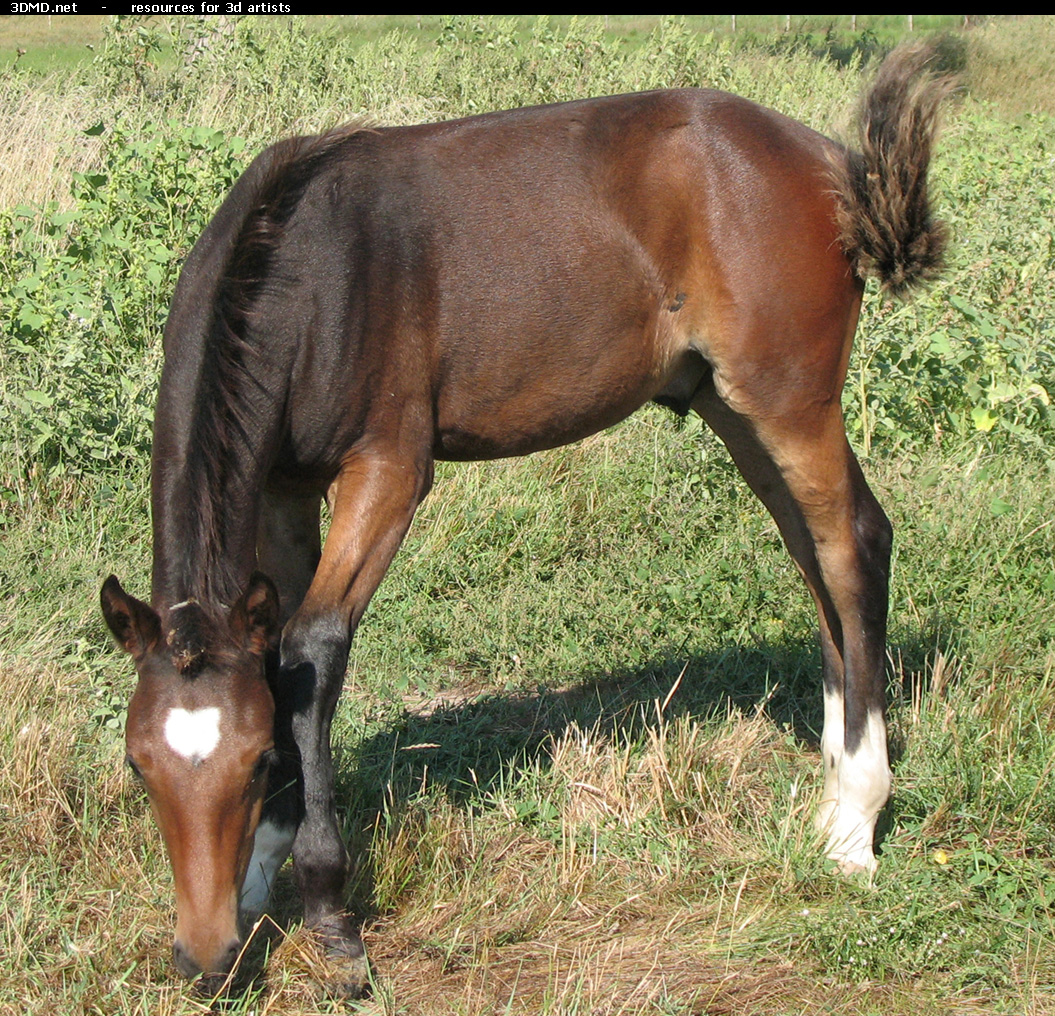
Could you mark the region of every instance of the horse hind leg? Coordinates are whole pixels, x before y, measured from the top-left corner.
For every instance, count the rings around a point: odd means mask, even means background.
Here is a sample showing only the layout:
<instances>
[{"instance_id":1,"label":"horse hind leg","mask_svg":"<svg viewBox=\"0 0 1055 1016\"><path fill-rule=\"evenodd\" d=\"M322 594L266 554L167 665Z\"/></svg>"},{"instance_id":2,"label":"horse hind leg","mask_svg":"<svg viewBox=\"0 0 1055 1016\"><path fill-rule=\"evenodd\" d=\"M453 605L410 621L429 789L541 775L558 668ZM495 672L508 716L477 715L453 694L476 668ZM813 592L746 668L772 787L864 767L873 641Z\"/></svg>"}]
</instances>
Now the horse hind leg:
<instances>
[{"instance_id":1,"label":"horse hind leg","mask_svg":"<svg viewBox=\"0 0 1055 1016\"><path fill-rule=\"evenodd\" d=\"M853 453L845 447L850 496L844 512L851 522L838 547L832 542L819 548L823 577L841 626L840 648L843 665L843 684L825 688L825 736L821 737L826 777L823 797L817 817L818 830L827 835L827 853L844 871L875 870L873 843L877 816L889 798L892 782L888 759L885 713L885 666L889 568L892 532L889 521L869 489ZM829 722L835 728L829 736Z\"/></svg>"},{"instance_id":2,"label":"horse hind leg","mask_svg":"<svg viewBox=\"0 0 1055 1016\"><path fill-rule=\"evenodd\" d=\"M240 894L240 909L244 926L251 926L267 908L276 876L292 849L301 815L297 753L292 733L291 703L283 697L281 686L275 686L276 724L275 738L277 759L269 774L269 788L254 839L253 849ZM270 489L262 495L257 540L257 565L277 586L280 603L280 624L284 625L303 601L312 580L320 555L320 498L315 494L292 494Z\"/></svg>"},{"instance_id":3,"label":"horse hind leg","mask_svg":"<svg viewBox=\"0 0 1055 1016\"><path fill-rule=\"evenodd\" d=\"M699 390L693 406L727 446L741 473L772 514L816 604L819 618L824 690L824 726L821 743L825 776L822 799L815 821L827 840L826 853L843 871L874 870L873 838L877 817L889 796L892 781L888 763L885 721L885 636L891 532L889 522L870 490L847 443L837 402L821 413L813 403L807 411L774 415L731 407L708 382Z\"/></svg>"}]
</instances>

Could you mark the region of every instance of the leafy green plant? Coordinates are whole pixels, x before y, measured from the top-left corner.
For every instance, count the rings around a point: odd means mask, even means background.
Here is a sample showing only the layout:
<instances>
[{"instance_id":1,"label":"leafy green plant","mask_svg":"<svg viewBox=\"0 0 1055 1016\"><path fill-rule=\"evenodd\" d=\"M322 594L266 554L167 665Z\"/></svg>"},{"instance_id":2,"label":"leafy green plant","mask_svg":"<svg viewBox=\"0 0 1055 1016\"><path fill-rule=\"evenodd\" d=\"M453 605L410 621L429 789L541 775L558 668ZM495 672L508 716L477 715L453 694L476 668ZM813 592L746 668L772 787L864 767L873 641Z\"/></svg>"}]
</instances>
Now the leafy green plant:
<instances>
[{"instance_id":1,"label":"leafy green plant","mask_svg":"<svg viewBox=\"0 0 1055 1016\"><path fill-rule=\"evenodd\" d=\"M86 133L104 136L100 164L95 171L73 174L70 207L17 208L2 219L2 241L10 252L0 276L0 316L4 323L2 400L0 404L0 450L13 473L54 475L86 472L100 465L142 461L147 454L163 324L178 268L212 211L241 170L244 144L218 131L184 127L172 121L145 125L132 135L126 123L97 124Z\"/></svg>"},{"instance_id":2,"label":"leafy green plant","mask_svg":"<svg viewBox=\"0 0 1055 1016\"><path fill-rule=\"evenodd\" d=\"M868 452L876 448L913 450L935 443L941 446L987 450L1025 445L1041 453L1055 437L1055 413L1050 405L1055 388L1055 350L1050 339L1055 323L1051 310L1055 286L1055 248L1050 226L1055 188L1055 149L1051 143L1053 120L1037 114L1012 125L998 124L969 102L942 136L935 172L939 213L950 222L953 238L946 278L911 303L897 306L873 298L865 301L845 401L850 432Z\"/></svg>"},{"instance_id":3,"label":"leafy green plant","mask_svg":"<svg viewBox=\"0 0 1055 1016\"><path fill-rule=\"evenodd\" d=\"M116 15L104 24L102 49L94 61L94 68L100 72L104 88L113 96L123 92L143 93L157 70L157 60L163 49L163 38L156 20L142 15Z\"/></svg>"}]
</instances>

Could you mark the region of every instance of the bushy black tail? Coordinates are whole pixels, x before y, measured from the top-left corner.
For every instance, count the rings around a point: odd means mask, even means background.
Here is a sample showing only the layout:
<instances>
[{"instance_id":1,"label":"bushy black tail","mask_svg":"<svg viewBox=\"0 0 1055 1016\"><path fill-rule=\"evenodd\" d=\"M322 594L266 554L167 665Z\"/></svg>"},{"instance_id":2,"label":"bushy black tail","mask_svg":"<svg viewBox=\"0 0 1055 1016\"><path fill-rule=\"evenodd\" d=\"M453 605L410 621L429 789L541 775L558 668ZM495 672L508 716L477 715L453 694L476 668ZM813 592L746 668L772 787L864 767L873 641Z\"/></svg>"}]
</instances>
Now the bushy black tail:
<instances>
[{"instance_id":1,"label":"bushy black tail","mask_svg":"<svg viewBox=\"0 0 1055 1016\"><path fill-rule=\"evenodd\" d=\"M933 55L933 46L910 45L899 47L885 60L860 106L858 151L848 149L833 159L831 171L838 199L837 221L841 231L840 241L856 273L862 278L876 276L885 290L899 297L915 286L937 277L942 268L947 236L946 226L932 217L928 196L927 174L940 104L956 85L950 78L934 77L926 68Z\"/></svg>"}]
</instances>

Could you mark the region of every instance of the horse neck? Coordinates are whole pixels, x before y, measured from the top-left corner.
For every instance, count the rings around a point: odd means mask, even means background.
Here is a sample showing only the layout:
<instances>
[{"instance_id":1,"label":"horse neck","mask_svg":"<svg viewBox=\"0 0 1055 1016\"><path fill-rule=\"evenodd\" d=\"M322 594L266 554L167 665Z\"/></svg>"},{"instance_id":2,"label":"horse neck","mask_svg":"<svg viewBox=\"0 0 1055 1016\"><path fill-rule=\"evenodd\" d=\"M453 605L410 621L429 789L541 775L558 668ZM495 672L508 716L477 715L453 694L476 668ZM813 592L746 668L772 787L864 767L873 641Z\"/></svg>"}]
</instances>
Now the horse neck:
<instances>
[{"instance_id":1,"label":"horse neck","mask_svg":"<svg viewBox=\"0 0 1055 1016\"><path fill-rule=\"evenodd\" d=\"M227 604L240 594L253 567L260 494L278 447L286 395L297 345L291 334L253 334L253 310L274 275L272 262L282 243L285 227L314 176L329 159L337 158L359 129L350 128L275 145L257 158L239 180L189 256L178 283L165 332L165 362L155 422L152 487L154 538L153 598L162 605L190 597Z\"/></svg>"},{"instance_id":2,"label":"horse neck","mask_svg":"<svg viewBox=\"0 0 1055 1016\"><path fill-rule=\"evenodd\" d=\"M155 420L152 466L152 503L154 548L152 598L157 607L194 598L206 603L231 604L241 593L254 567L259 505L274 429L273 420L243 417L232 423L238 408L205 380L186 386L187 377L166 364Z\"/></svg>"}]
</instances>

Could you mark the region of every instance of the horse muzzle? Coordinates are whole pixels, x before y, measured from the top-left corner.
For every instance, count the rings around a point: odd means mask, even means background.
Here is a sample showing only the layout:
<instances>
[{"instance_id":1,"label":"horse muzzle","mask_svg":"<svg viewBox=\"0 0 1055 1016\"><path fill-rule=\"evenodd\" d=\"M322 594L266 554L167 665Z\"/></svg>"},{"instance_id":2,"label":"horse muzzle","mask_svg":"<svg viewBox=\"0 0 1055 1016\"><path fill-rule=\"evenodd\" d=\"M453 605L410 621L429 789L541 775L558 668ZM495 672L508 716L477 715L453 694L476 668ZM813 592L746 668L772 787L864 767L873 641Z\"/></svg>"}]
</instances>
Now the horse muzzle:
<instances>
[{"instance_id":1,"label":"horse muzzle","mask_svg":"<svg viewBox=\"0 0 1055 1016\"><path fill-rule=\"evenodd\" d=\"M203 974L211 978L215 976L222 978L228 974L236 962L243 944L236 939L217 951L217 955L210 957L200 957L177 939L173 945L173 959L179 973L187 979L194 979Z\"/></svg>"}]
</instances>

